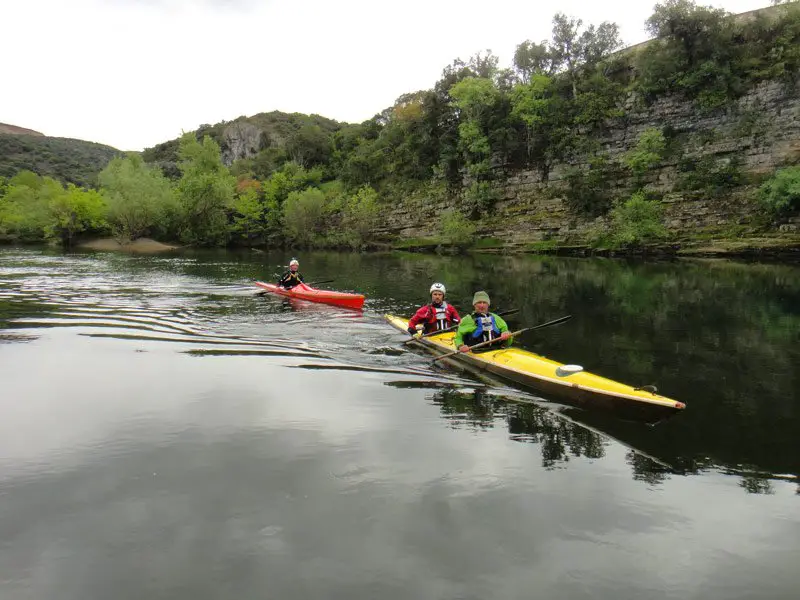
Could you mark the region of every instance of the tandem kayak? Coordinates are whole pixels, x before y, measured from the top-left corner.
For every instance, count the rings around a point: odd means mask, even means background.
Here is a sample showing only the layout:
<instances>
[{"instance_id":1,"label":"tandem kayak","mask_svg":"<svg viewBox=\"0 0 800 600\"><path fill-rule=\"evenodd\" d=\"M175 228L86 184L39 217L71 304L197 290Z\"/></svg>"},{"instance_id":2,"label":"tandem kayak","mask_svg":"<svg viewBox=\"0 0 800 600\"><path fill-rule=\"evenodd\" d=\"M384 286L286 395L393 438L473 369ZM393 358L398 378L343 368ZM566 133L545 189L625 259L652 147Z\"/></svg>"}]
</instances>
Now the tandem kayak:
<instances>
[{"instance_id":1,"label":"tandem kayak","mask_svg":"<svg viewBox=\"0 0 800 600\"><path fill-rule=\"evenodd\" d=\"M609 410L622 417L651 422L657 421L683 410L686 404L658 394L653 390L634 387L587 372L579 365L566 365L514 346L477 353L460 353L444 359L479 375L487 372L576 406ZM413 343L435 354L442 355L454 351L453 339L455 335L454 331L428 337L414 337ZM386 321L399 330L406 332L408 319L386 314Z\"/></svg>"},{"instance_id":2,"label":"tandem kayak","mask_svg":"<svg viewBox=\"0 0 800 600\"><path fill-rule=\"evenodd\" d=\"M302 283L290 289L286 289L280 286L274 284L256 281L256 285L268 291L287 297L334 305L354 309L361 309L365 300L365 296L361 294L323 290L314 288L306 284Z\"/></svg>"}]
</instances>

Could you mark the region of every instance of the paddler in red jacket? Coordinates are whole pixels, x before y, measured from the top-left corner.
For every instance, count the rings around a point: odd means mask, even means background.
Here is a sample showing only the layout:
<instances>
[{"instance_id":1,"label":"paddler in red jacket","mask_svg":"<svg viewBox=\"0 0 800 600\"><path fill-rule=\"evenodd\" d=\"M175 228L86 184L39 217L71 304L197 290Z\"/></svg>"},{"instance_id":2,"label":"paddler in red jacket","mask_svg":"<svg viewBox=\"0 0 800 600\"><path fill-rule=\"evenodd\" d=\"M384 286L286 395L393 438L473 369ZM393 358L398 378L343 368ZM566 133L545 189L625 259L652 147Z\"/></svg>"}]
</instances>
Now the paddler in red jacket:
<instances>
[{"instance_id":1,"label":"paddler in red jacket","mask_svg":"<svg viewBox=\"0 0 800 600\"><path fill-rule=\"evenodd\" d=\"M420 308L408 322L408 332L413 335L417 333L416 327L419 323L424 325L424 333L430 333L439 330L446 329L460 322L460 317L456 309L444 300L446 290L444 285L440 283L433 283L430 289L431 303Z\"/></svg>"},{"instance_id":2,"label":"paddler in red jacket","mask_svg":"<svg viewBox=\"0 0 800 600\"><path fill-rule=\"evenodd\" d=\"M284 273L278 282L278 285L286 289L290 289L298 285L304 281L303 277L299 272L299 261L293 258L289 264L289 271Z\"/></svg>"}]
</instances>

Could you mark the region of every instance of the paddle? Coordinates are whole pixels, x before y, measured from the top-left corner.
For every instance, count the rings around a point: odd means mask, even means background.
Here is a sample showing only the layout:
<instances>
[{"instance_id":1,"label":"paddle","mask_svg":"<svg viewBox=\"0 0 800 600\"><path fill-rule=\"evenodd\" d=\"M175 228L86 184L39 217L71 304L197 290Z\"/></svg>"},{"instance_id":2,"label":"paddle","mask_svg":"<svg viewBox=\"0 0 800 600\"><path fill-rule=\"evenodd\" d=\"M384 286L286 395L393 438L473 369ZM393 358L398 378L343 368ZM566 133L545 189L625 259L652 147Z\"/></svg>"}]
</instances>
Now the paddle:
<instances>
[{"instance_id":1,"label":"paddle","mask_svg":"<svg viewBox=\"0 0 800 600\"><path fill-rule=\"evenodd\" d=\"M414 335L408 340L406 340L402 343L405 345L417 340L442 334L452 331L458 328L459 324L454 325L444 329L431 332L422 335L420 336ZM519 312L519 309L512 309L497 313L498 315L503 317Z\"/></svg>"},{"instance_id":2,"label":"paddle","mask_svg":"<svg viewBox=\"0 0 800 600\"><path fill-rule=\"evenodd\" d=\"M568 320L572 317L571 314L549 322L535 326L522 329L512 333L506 339L516 336L524 332L559 324ZM487 346L502 340L498 337L488 341L479 343L470 347L470 352L476 348ZM447 354L442 355L433 359L434 363L439 360L459 354L460 350L456 350Z\"/></svg>"},{"instance_id":3,"label":"paddle","mask_svg":"<svg viewBox=\"0 0 800 600\"><path fill-rule=\"evenodd\" d=\"M336 280L332 279L329 279L329 280L316 281L314 282L306 283L306 285L311 286L316 286L321 284L330 283Z\"/></svg>"}]
</instances>

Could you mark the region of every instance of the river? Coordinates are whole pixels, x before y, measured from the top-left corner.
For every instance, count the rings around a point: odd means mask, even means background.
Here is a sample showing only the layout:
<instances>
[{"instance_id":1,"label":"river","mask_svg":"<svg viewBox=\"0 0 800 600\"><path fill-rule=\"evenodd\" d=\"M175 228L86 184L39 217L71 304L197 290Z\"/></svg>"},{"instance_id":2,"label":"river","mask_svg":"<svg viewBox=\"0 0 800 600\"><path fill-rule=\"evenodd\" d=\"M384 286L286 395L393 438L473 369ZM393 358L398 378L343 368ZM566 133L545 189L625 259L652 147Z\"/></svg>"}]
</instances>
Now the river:
<instances>
[{"instance_id":1,"label":"river","mask_svg":"<svg viewBox=\"0 0 800 600\"><path fill-rule=\"evenodd\" d=\"M286 253L187 251L157 256L4 247L0 253L0 598L10 600L322 598L361 599L671 598L680 599L796 598L800 587L800 342L800 267L727 261L635 261L502 256L446 257L410 254L298 253L306 280L335 280L322 288L362 291L368 297L362 312L261 294L252 281L274 279L289 261ZM405 336L383 320L384 313L407 315L425 301L432 281L446 283L449 300L465 313L475 290L487 289L496 310L520 309L507 319L512 330L572 314L567 324L523 334L520 346L628 384L656 384L659 392L686 403L686 411L655 425L624 421L599 411L579 410L514 386L496 386L460 373L402 345Z\"/></svg>"}]
</instances>

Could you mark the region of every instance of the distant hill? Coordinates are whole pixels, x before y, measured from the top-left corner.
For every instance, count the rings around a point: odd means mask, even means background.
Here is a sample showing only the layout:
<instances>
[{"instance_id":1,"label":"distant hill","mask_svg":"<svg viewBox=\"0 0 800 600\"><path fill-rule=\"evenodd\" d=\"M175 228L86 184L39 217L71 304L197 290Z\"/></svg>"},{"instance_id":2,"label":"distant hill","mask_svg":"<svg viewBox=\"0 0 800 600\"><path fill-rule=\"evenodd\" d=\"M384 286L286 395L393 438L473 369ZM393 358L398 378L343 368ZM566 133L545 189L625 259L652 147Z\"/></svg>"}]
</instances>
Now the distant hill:
<instances>
[{"instance_id":1,"label":"distant hill","mask_svg":"<svg viewBox=\"0 0 800 600\"><path fill-rule=\"evenodd\" d=\"M314 114L273 112L261 113L248 117L242 116L230 121L225 121L212 125L205 124L199 126L195 133L199 138L208 135L221 146L223 161L229 166L235 160L245 158L253 158L266 149L283 149L292 136L304 129L312 128L329 137L335 132L352 125ZM142 156L146 162L159 164L168 172L173 171L177 174L174 166L177 162L179 139L174 139L144 150Z\"/></svg>"},{"instance_id":2,"label":"distant hill","mask_svg":"<svg viewBox=\"0 0 800 600\"><path fill-rule=\"evenodd\" d=\"M0 176L10 177L23 170L30 170L40 175L50 176L63 182L73 183L80 186L95 186L97 174L103 169L112 158L123 153L112 147L92 142L66 138L47 137L37 132L30 134L9 133L8 129L20 131L31 131L8 125L0 125Z\"/></svg>"},{"instance_id":3,"label":"distant hill","mask_svg":"<svg viewBox=\"0 0 800 600\"><path fill-rule=\"evenodd\" d=\"M37 131L4 123L0 123L0 134L28 135L39 136L45 135Z\"/></svg>"}]
</instances>

